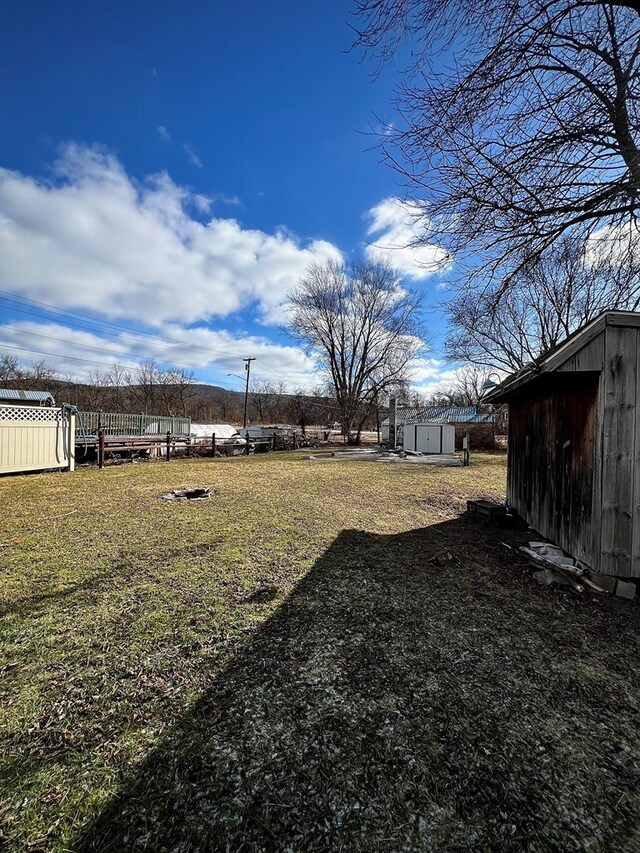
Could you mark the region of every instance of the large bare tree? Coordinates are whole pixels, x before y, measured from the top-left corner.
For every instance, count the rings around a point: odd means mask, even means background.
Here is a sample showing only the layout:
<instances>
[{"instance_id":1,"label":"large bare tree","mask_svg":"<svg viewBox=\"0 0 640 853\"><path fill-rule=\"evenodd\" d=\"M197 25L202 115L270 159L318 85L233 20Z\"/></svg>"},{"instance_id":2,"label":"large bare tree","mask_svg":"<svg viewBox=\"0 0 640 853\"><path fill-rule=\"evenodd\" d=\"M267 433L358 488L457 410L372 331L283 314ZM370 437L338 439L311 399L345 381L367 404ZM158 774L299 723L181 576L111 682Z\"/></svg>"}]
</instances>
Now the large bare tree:
<instances>
[{"instance_id":1,"label":"large bare tree","mask_svg":"<svg viewBox=\"0 0 640 853\"><path fill-rule=\"evenodd\" d=\"M640 179L640 6L638 2L583 0L357 0L358 43L384 62L407 39L411 45L410 67L397 98L404 125L383 139L391 163L408 178L410 195L425 202L429 217L422 241L443 240L460 262L466 257L468 275L502 291L507 290L515 273L566 235L582 240L594 235L612 248L616 258L636 250Z\"/></svg>"},{"instance_id":2,"label":"large bare tree","mask_svg":"<svg viewBox=\"0 0 640 853\"><path fill-rule=\"evenodd\" d=\"M330 382L335 394L344 433L348 441L358 443L363 425L376 404L379 395L403 382L406 378L412 361L423 347L420 294L402 288L394 271L383 264L344 264L328 262L321 265L313 264L290 296L291 312L289 332L315 358Z\"/></svg>"}]
</instances>

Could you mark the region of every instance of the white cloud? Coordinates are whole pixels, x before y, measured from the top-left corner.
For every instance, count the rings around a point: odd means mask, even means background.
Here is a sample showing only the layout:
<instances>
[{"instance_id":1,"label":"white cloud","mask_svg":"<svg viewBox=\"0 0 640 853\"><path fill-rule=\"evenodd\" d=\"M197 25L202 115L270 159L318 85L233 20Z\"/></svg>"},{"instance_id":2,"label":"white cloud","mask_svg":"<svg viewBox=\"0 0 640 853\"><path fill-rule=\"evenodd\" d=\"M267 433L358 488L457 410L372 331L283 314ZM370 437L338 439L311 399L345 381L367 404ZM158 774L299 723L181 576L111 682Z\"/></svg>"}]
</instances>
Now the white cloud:
<instances>
[{"instance_id":1,"label":"white cloud","mask_svg":"<svg viewBox=\"0 0 640 853\"><path fill-rule=\"evenodd\" d=\"M417 245L417 241L423 238L429 227L429 220L421 206L415 203L403 201L395 197L388 197L372 208L368 213L370 224L367 231L368 235L378 235L375 240L365 247L365 254L370 260L385 262L403 275L417 280L425 278L447 267L450 263L450 257L445 249L435 244Z\"/></svg>"},{"instance_id":2,"label":"white cloud","mask_svg":"<svg viewBox=\"0 0 640 853\"><path fill-rule=\"evenodd\" d=\"M450 387L458 378L458 368L454 368L441 359L424 357L415 359L411 366L410 379L413 390L424 396L429 396L436 392Z\"/></svg>"},{"instance_id":3,"label":"white cloud","mask_svg":"<svg viewBox=\"0 0 640 853\"><path fill-rule=\"evenodd\" d=\"M197 155L192 146L185 142L182 146L190 162L198 168L202 168L203 164L199 156Z\"/></svg>"},{"instance_id":4,"label":"white cloud","mask_svg":"<svg viewBox=\"0 0 640 853\"><path fill-rule=\"evenodd\" d=\"M412 390L427 398L438 392L447 391L456 388L469 387L470 383L469 370L476 371L471 365L458 363L454 366L449 362L436 358L425 358L415 359L411 367L411 374L410 379ZM484 376L494 379L498 377L503 378L506 374L502 371L493 371L489 373L485 371Z\"/></svg>"},{"instance_id":5,"label":"white cloud","mask_svg":"<svg viewBox=\"0 0 640 853\"><path fill-rule=\"evenodd\" d=\"M157 127L157 132L160 137L163 141L167 142L171 141L171 135L163 125Z\"/></svg>"},{"instance_id":6,"label":"white cloud","mask_svg":"<svg viewBox=\"0 0 640 853\"><path fill-rule=\"evenodd\" d=\"M290 387L312 387L315 379L315 363L298 348L274 343L263 337L252 335L236 336L226 330L213 330L206 327L187 328L174 324L165 325L159 333L166 340L125 333L115 333L107 338L94 332L79 330L54 322L17 321L0 325L0 350L12 351L23 362L42 359L62 375L70 374L79 379L86 379L91 372L104 372L115 360L128 367L134 367L142 361L150 358L165 364L192 368L198 376L213 371L227 384L226 373L242 371L242 358L251 355L257 358L253 369L255 375L263 374L276 383L282 381Z\"/></svg>"},{"instance_id":7,"label":"white cloud","mask_svg":"<svg viewBox=\"0 0 640 853\"><path fill-rule=\"evenodd\" d=\"M322 240L304 246L290 234L244 229L236 219L211 218L202 222L190 212L206 213L210 200L176 184L165 172L139 183L127 175L119 161L103 149L68 145L54 168L54 181L48 182L0 168L0 280L4 289L63 307L89 310L109 318L125 318L155 326L167 322L192 323L216 316L223 317L253 305L264 322L277 322L282 319L287 292L296 284L311 262L340 257L337 247Z\"/></svg>"},{"instance_id":8,"label":"white cloud","mask_svg":"<svg viewBox=\"0 0 640 853\"><path fill-rule=\"evenodd\" d=\"M637 266L640 255L640 228L634 219L614 225L607 225L591 233L587 238L583 246L583 263L587 268L606 271L610 267L622 267L630 265Z\"/></svg>"},{"instance_id":9,"label":"white cloud","mask_svg":"<svg viewBox=\"0 0 640 853\"><path fill-rule=\"evenodd\" d=\"M217 202L221 202L227 205L234 206L242 207L243 205L241 199L236 195L228 195L224 193L216 193L213 200Z\"/></svg>"}]
</instances>

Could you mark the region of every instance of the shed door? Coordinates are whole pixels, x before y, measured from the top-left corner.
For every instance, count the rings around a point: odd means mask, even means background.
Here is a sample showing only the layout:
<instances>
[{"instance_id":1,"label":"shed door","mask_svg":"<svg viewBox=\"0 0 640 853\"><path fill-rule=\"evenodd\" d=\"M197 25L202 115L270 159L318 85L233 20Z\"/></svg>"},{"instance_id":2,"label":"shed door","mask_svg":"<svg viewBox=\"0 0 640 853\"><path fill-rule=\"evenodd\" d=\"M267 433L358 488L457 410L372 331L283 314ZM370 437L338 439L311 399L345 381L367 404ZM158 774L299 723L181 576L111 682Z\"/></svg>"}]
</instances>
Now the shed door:
<instances>
[{"instance_id":1,"label":"shed door","mask_svg":"<svg viewBox=\"0 0 640 853\"><path fill-rule=\"evenodd\" d=\"M442 453L442 427L432 425L419 427L417 433L419 445L417 448L420 452L438 454Z\"/></svg>"},{"instance_id":2,"label":"shed door","mask_svg":"<svg viewBox=\"0 0 640 853\"><path fill-rule=\"evenodd\" d=\"M596 373L555 374L547 383L546 396L536 399L513 400L509 405L508 497L510 503L534 529L589 565L594 565L592 515L599 377ZM593 520L598 527L601 518L597 517Z\"/></svg>"}]
</instances>

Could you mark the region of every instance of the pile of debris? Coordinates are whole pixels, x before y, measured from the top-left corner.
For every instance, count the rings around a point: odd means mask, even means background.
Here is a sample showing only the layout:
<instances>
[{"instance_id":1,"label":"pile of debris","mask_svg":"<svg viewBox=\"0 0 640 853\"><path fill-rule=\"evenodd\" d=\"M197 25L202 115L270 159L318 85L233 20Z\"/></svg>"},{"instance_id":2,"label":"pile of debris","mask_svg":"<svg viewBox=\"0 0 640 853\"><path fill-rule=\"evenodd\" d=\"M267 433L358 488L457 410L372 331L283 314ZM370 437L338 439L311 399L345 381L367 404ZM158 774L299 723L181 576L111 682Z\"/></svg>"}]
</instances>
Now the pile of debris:
<instances>
[{"instance_id":1,"label":"pile of debris","mask_svg":"<svg viewBox=\"0 0 640 853\"><path fill-rule=\"evenodd\" d=\"M172 490L160 496L161 499L169 501L199 501L209 499L217 494L216 490L206 487L202 488L184 488Z\"/></svg>"},{"instance_id":2,"label":"pile of debris","mask_svg":"<svg viewBox=\"0 0 640 853\"><path fill-rule=\"evenodd\" d=\"M533 541L529 543L529 547L523 546L519 549L525 554L536 564L545 567L535 573L534 577L539 583L547 585L558 584L570 586L578 592L582 592L586 590L602 594L614 594L620 597L631 599L635 597L636 589L635 583L617 578L613 576L600 574L591 571L588 567L571 557L566 555L562 549L549 543Z\"/></svg>"}]
</instances>

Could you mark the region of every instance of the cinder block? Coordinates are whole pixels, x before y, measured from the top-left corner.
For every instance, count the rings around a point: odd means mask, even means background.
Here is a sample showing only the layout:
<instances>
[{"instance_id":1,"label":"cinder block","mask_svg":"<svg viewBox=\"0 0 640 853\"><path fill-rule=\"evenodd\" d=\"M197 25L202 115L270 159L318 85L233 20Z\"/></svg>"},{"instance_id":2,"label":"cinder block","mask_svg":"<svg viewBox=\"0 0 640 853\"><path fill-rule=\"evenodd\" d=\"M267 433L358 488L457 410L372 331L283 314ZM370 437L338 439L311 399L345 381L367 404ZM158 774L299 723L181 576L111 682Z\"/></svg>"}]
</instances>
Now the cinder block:
<instances>
[{"instance_id":1,"label":"cinder block","mask_svg":"<svg viewBox=\"0 0 640 853\"><path fill-rule=\"evenodd\" d=\"M617 596L629 599L634 599L636 591L636 587L634 583L622 580L618 580L616 585L616 589L615 593Z\"/></svg>"},{"instance_id":2,"label":"cinder block","mask_svg":"<svg viewBox=\"0 0 640 853\"><path fill-rule=\"evenodd\" d=\"M589 580L609 593L614 594L616 590L617 579L610 575L606 575L589 571L587 574Z\"/></svg>"}]
</instances>

